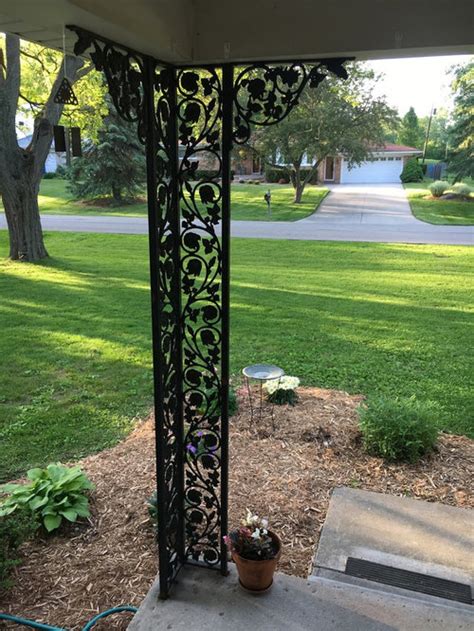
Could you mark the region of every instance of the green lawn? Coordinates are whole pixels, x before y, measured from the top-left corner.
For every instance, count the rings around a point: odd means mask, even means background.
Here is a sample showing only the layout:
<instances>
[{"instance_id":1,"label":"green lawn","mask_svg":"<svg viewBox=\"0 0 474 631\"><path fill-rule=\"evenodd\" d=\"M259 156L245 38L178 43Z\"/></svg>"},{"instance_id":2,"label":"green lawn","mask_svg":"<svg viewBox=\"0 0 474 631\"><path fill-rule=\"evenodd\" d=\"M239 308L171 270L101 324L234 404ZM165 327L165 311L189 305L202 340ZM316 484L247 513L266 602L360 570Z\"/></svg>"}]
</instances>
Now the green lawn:
<instances>
[{"instance_id":1,"label":"green lawn","mask_svg":"<svg viewBox=\"0 0 474 631\"><path fill-rule=\"evenodd\" d=\"M292 187L288 185L268 184L255 185L247 184L233 184L232 189L232 218L238 220L281 221L295 221L303 218L313 213L329 191L325 187L310 186L306 187L302 203L296 205L292 203L294 193ZM140 203L115 207L101 207L74 200L67 189L66 181L61 179L46 179L41 182L39 201L40 211L45 214L80 215L99 215L144 217L147 213L146 203ZM272 214L268 214L264 194L270 188L272 193ZM2 206L0 200L0 211Z\"/></svg>"},{"instance_id":2,"label":"green lawn","mask_svg":"<svg viewBox=\"0 0 474 631\"><path fill-rule=\"evenodd\" d=\"M468 202L464 201L433 199L424 199L431 195L428 186L433 180L426 180L421 183L410 183L404 184L412 211L416 218L432 224L445 225L474 225L474 201Z\"/></svg>"},{"instance_id":3,"label":"green lawn","mask_svg":"<svg viewBox=\"0 0 474 631\"><path fill-rule=\"evenodd\" d=\"M472 300L474 280L472 252L468 247L308 242L233 239L231 372L237 376L244 365L257 361L275 362L304 383L342 389L355 393L417 396L439 402L443 410L438 423L445 429L474 436L473 403L470 388L469 348L472 344ZM152 402L147 244L145 236L47 233L47 246L52 257L48 262L35 265L6 261L7 234L0 230L0 374L0 480L16 476L30 466L75 458L115 443L129 431L135 417L145 415Z\"/></svg>"},{"instance_id":4,"label":"green lawn","mask_svg":"<svg viewBox=\"0 0 474 631\"><path fill-rule=\"evenodd\" d=\"M291 185L267 184L256 185L246 184L233 184L232 189L232 203L231 207L232 219L239 220L284 221L296 221L312 214L329 192L327 188L309 185L306 186L302 203L298 204L293 204L294 191ZM271 216L267 210L267 205L264 199L264 194L269 188L271 192Z\"/></svg>"}]
</instances>

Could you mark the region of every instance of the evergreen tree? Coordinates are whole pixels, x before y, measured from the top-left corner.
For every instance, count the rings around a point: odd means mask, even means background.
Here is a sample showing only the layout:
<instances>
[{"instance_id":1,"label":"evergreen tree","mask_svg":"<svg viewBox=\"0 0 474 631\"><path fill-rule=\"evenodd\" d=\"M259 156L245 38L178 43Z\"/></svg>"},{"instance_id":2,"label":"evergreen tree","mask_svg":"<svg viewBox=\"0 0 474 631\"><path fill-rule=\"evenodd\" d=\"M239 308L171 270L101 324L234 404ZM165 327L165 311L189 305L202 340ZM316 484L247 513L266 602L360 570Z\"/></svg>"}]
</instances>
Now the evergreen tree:
<instances>
[{"instance_id":1,"label":"evergreen tree","mask_svg":"<svg viewBox=\"0 0 474 631\"><path fill-rule=\"evenodd\" d=\"M453 122L448 133L449 152L448 157L449 170L454 173L456 182L464 177L474 177L474 59L455 69L455 78L452 85L454 96Z\"/></svg>"},{"instance_id":2,"label":"evergreen tree","mask_svg":"<svg viewBox=\"0 0 474 631\"><path fill-rule=\"evenodd\" d=\"M421 149L423 145L423 131L421 127L415 111L413 107L410 108L403 118L400 126L399 137L399 142L404 145Z\"/></svg>"},{"instance_id":3,"label":"evergreen tree","mask_svg":"<svg viewBox=\"0 0 474 631\"><path fill-rule=\"evenodd\" d=\"M88 199L103 196L111 196L114 205L120 205L136 197L142 188L146 178L146 167L143 147L138 140L135 125L124 121L120 118L115 109L110 105L108 114L104 119L102 128L98 133L98 139L96 143L89 143L82 158L78 158L73 163L69 172L70 189L77 198Z\"/></svg>"}]
</instances>

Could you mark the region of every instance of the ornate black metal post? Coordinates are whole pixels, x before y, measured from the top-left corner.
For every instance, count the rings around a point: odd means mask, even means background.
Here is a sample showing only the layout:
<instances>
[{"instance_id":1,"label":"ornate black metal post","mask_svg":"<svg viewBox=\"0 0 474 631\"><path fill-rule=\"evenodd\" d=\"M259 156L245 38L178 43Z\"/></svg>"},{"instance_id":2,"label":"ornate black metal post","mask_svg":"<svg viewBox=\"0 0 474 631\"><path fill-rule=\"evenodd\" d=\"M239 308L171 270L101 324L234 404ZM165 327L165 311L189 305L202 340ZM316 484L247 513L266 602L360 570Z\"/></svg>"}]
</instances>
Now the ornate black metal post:
<instances>
[{"instance_id":1,"label":"ornate black metal post","mask_svg":"<svg viewBox=\"0 0 474 631\"><path fill-rule=\"evenodd\" d=\"M184 517L183 513L184 491L184 463L182 381L181 276L177 133L176 128L176 77L174 68L157 66L153 60L145 58L144 88L145 102L148 218L149 224L150 275L152 304L152 330L154 377L156 462L157 466L157 496L160 590L160 596L165 599L184 560Z\"/></svg>"},{"instance_id":2,"label":"ornate black metal post","mask_svg":"<svg viewBox=\"0 0 474 631\"><path fill-rule=\"evenodd\" d=\"M175 68L77 28L71 27L80 36L74 50L78 55L93 47L90 55L97 69L104 72L115 107L124 120L137 123L137 134L146 149L155 418L157 478L160 596L166 598L183 563L192 563L227 571L227 554L223 541L228 525L228 456L230 211L232 143L243 144L249 140L252 127L272 125L282 120L297 103L305 85L315 87L331 72L343 78L347 76L342 59L322 60L308 66L299 61L277 66L263 62L236 68L231 64L198 68ZM197 173L199 167L207 169L201 176Z\"/></svg>"}]
</instances>

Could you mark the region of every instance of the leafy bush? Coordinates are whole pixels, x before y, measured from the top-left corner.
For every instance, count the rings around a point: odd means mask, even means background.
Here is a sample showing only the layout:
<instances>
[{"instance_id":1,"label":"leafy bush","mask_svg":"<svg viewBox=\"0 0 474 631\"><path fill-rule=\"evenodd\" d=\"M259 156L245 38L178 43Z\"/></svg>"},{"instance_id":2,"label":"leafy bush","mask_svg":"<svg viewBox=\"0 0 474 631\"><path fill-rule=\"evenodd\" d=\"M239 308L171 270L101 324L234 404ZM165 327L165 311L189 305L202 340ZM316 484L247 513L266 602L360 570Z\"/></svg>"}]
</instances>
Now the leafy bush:
<instances>
[{"instance_id":1,"label":"leafy bush","mask_svg":"<svg viewBox=\"0 0 474 631\"><path fill-rule=\"evenodd\" d=\"M62 177L57 171L55 172L45 172L43 175L43 179L49 180L50 179L58 179Z\"/></svg>"},{"instance_id":2,"label":"leafy bush","mask_svg":"<svg viewBox=\"0 0 474 631\"><path fill-rule=\"evenodd\" d=\"M450 186L449 182L440 180L436 180L438 181L435 181L429 185L429 189L433 197L441 197L445 192L447 190L451 187Z\"/></svg>"},{"instance_id":3,"label":"leafy bush","mask_svg":"<svg viewBox=\"0 0 474 631\"><path fill-rule=\"evenodd\" d=\"M414 182L421 182L423 179L423 171L421 167L415 158L414 158L407 161L400 176L400 178L403 183Z\"/></svg>"},{"instance_id":4,"label":"leafy bush","mask_svg":"<svg viewBox=\"0 0 474 631\"><path fill-rule=\"evenodd\" d=\"M59 178L64 178L66 177L68 173L68 169L67 167L62 165L58 165L56 169L56 176Z\"/></svg>"},{"instance_id":5,"label":"leafy bush","mask_svg":"<svg viewBox=\"0 0 474 631\"><path fill-rule=\"evenodd\" d=\"M468 185L464 183L459 182L459 183L454 184L451 188L454 193L459 196L464 198L468 198L472 192L472 188Z\"/></svg>"},{"instance_id":6,"label":"leafy bush","mask_svg":"<svg viewBox=\"0 0 474 631\"><path fill-rule=\"evenodd\" d=\"M387 399L381 398L373 399L359 408L360 427L365 447L370 454L382 457L389 461L402 461L415 462L422 456L434 448L437 439L438 431L436 425L436 419L439 414L438 408L431 403L421 402L414 397L406 399Z\"/></svg>"},{"instance_id":7,"label":"leafy bush","mask_svg":"<svg viewBox=\"0 0 474 631\"><path fill-rule=\"evenodd\" d=\"M197 169L192 172L190 179L194 181L207 180L212 179L216 179L220 178L219 171L216 169ZM231 172L231 179L234 180L234 169Z\"/></svg>"},{"instance_id":8,"label":"leafy bush","mask_svg":"<svg viewBox=\"0 0 474 631\"><path fill-rule=\"evenodd\" d=\"M290 170L286 167L276 168L278 167L266 167L264 173L266 182L269 183L280 183L278 184L286 183L286 184L290 183ZM300 169L300 180L302 181L306 178L309 173L311 169L305 167ZM316 170L311 177L309 181L310 184L318 184L318 174Z\"/></svg>"},{"instance_id":9,"label":"leafy bush","mask_svg":"<svg viewBox=\"0 0 474 631\"><path fill-rule=\"evenodd\" d=\"M284 167L278 168L266 166L264 172L265 179L267 183L279 183L282 179L286 183L290 183L289 171Z\"/></svg>"},{"instance_id":10,"label":"leafy bush","mask_svg":"<svg viewBox=\"0 0 474 631\"><path fill-rule=\"evenodd\" d=\"M11 514L0 517L0 589L7 589L11 584L8 578L11 569L20 562L18 558L18 549L22 543L33 536L38 527L38 523L29 510L18 510Z\"/></svg>"},{"instance_id":11,"label":"leafy bush","mask_svg":"<svg viewBox=\"0 0 474 631\"><path fill-rule=\"evenodd\" d=\"M31 482L24 484L7 484L0 486L0 492L8 495L0 504L0 517L12 514L20 509L28 509L37 517L49 533L59 527L64 517L71 522L75 522L78 517L86 517L90 516L86 492L94 487L85 474L77 467L69 468L59 464L49 464L46 469L35 468L28 471L27 476Z\"/></svg>"}]
</instances>

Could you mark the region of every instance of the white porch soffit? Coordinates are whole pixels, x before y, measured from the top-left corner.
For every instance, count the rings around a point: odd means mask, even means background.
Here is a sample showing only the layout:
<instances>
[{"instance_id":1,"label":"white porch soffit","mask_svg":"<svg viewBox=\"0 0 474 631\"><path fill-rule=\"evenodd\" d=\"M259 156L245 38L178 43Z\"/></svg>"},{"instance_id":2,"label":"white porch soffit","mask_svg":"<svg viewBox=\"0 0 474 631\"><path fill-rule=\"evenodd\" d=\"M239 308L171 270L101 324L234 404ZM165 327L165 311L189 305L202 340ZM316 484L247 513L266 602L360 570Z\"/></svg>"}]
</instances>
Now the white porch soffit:
<instances>
[{"instance_id":1,"label":"white porch soffit","mask_svg":"<svg viewBox=\"0 0 474 631\"><path fill-rule=\"evenodd\" d=\"M162 60L177 63L198 63L249 60L298 59L339 56L355 56L360 59L474 52L474 2L469 0L236 0L84 0L0 0L0 30L19 34L23 38L61 49L63 24L72 24ZM71 50L76 36L67 34L67 46Z\"/></svg>"}]
</instances>

